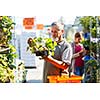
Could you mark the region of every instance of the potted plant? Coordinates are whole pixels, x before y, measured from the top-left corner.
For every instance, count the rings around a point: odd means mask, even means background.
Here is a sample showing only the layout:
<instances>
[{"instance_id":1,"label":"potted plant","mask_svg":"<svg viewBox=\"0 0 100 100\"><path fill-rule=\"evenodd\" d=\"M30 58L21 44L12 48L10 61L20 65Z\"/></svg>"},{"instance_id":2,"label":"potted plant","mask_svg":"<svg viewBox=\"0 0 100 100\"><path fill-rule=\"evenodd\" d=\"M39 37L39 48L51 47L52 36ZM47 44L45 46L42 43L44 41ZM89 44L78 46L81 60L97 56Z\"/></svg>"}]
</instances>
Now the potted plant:
<instances>
[{"instance_id":1,"label":"potted plant","mask_svg":"<svg viewBox=\"0 0 100 100\"><path fill-rule=\"evenodd\" d=\"M51 55L53 56L54 54L54 49L57 44L56 42L53 42L51 38L43 38L39 37L37 38L29 38L28 41L28 46L27 51L28 49L32 52L30 53L35 53L37 57L38 56L43 56L41 57Z\"/></svg>"}]
</instances>

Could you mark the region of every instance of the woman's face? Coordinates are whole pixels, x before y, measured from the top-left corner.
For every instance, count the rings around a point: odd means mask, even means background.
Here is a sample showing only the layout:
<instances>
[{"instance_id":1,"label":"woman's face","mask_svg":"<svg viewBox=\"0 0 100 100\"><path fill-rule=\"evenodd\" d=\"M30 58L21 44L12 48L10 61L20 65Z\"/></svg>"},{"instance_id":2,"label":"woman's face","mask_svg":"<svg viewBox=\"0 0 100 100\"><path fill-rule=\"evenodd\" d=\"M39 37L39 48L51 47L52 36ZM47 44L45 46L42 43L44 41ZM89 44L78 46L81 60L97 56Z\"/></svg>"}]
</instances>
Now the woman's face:
<instances>
[{"instance_id":1,"label":"woman's face","mask_svg":"<svg viewBox=\"0 0 100 100\"><path fill-rule=\"evenodd\" d=\"M80 43L82 39L81 37L76 37L75 40L76 43Z\"/></svg>"}]
</instances>

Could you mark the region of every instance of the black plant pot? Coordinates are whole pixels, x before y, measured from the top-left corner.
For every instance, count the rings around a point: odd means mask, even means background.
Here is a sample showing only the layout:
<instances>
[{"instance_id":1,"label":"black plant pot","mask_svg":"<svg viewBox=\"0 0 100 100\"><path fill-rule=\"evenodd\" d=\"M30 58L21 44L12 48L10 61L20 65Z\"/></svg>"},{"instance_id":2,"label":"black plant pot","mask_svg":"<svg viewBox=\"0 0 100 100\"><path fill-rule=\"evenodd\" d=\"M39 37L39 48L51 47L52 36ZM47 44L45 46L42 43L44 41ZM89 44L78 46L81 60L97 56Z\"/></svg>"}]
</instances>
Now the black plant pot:
<instances>
[{"instance_id":1,"label":"black plant pot","mask_svg":"<svg viewBox=\"0 0 100 100\"><path fill-rule=\"evenodd\" d=\"M48 56L48 54L49 54L47 50L43 51L38 51L36 52L36 56L40 56L45 57L43 56Z\"/></svg>"},{"instance_id":2,"label":"black plant pot","mask_svg":"<svg viewBox=\"0 0 100 100\"><path fill-rule=\"evenodd\" d=\"M1 81L0 79L0 83L4 83Z\"/></svg>"}]
</instances>

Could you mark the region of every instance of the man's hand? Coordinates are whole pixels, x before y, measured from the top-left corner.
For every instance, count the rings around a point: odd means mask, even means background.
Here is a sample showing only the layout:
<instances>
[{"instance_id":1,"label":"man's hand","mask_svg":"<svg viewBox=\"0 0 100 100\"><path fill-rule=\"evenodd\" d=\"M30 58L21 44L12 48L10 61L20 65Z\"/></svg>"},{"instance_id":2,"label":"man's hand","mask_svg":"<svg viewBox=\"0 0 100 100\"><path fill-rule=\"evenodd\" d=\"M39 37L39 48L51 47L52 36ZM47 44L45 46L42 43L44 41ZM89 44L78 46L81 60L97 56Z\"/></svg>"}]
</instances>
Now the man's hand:
<instances>
[{"instance_id":1,"label":"man's hand","mask_svg":"<svg viewBox=\"0 0 100 100\"><path fill-rule=\"evenodd\" d=\"M68 70L69 73L72 72L72 69L69 65Z\"/></svg>"},{"instance_id":2,"label":"man's hand","mask_svg":"<svg viewBox=\"0 0 100 100\"><path fill-rule=\"evenodd\" d=\"M50 56L48 56L48 58L54 61L63 66L65 66L65 63L61 61L57 60Z\"/></svg>"}]
</instances>

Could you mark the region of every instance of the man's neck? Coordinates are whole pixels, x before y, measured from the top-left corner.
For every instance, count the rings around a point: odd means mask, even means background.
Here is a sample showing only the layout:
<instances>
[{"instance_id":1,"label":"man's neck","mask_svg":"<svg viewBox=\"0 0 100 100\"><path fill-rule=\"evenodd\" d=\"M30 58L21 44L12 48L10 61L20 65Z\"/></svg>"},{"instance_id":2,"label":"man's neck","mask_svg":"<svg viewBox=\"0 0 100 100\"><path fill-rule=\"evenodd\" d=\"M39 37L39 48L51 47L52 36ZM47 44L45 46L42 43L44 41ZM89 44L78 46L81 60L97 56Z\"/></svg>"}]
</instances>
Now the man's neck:
<instances>
[{"instance_id":1,"label":"man's neck","mask_svg":"<svg viewBox=\"0 0 100 100\"><path fill-rule=\"evenodd\" d=\"M58 40L58 41L55 42L59 43L64 39L60 37Z\"/></svg>"}]
</instances>

